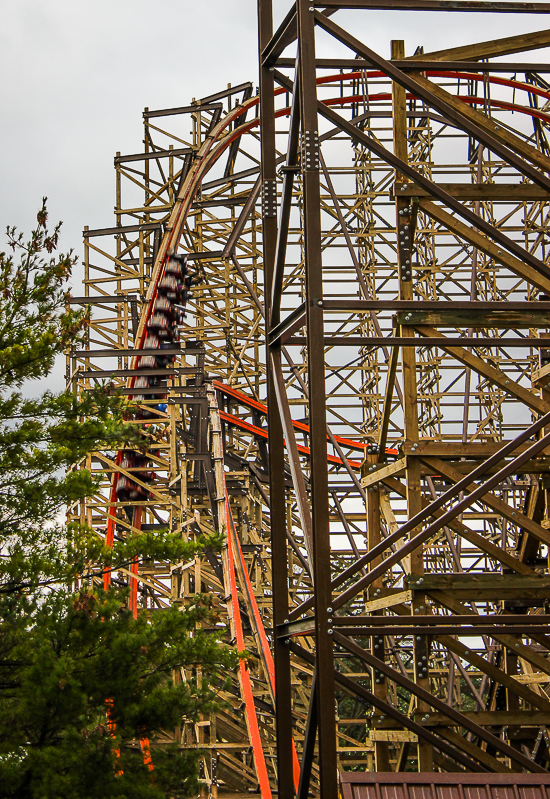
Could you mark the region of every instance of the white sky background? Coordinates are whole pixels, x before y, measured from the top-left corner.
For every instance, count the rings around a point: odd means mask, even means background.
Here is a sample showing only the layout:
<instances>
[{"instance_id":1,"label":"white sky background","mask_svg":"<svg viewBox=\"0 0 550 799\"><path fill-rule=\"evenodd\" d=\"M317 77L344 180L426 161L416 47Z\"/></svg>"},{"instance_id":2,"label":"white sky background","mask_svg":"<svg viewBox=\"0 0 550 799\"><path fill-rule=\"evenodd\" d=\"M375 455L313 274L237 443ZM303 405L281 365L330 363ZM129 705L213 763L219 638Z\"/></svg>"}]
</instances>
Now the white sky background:
<instances>
[{"instance_id":1,"label":"white sky background","mask_svg":"<svg viewBox=\"0 0 550 799\"><path fill-rule=\"evenodd\" d=\"M27 232L32 228L42 196L47 194L51 222L63 220L61 249L82 253L81 232L85 224L93 228L114 225L114 152L130 153L142 151L142 110L147 105L150 109L187 105L192 100L248 80L257 84L256 0L92 0L0 0L1 21L0 34L0 96L2 144L0 151L0 248L4 248L3 229L10 223ZM388 58L390 38L405 39L407 56L421 43L427 51L550 27L550 17L404 12L344 12L337 13L333 19ZM277 24L291 5L288 0L273 0ZM342 51L335 41L318 54L329 58ZM542 50L515 59L543 60ZM73 293L82 293L75 279Z\"/></svg>"}]
</instances>

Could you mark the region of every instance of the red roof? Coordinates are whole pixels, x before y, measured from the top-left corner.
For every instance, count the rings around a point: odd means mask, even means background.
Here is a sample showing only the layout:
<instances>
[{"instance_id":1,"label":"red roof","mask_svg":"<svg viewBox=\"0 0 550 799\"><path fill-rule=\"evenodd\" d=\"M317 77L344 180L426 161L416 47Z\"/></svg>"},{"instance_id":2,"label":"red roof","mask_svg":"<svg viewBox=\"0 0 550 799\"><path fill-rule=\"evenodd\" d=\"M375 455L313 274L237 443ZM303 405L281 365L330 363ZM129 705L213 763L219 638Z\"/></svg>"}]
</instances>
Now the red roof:
<instances>
[{"instance_id":1,"label":"red roof","mask_svg":"<svg viewBox=\"0 0 550 799\"><path fill-rule=\"evenodd\" d=\"M467 773L463 772L451 773L376 773L372 772L362 773L345 772L340 774L343 795L344 799L550 799L550 775L517 773Z\"/></svg>"}]
</instances>

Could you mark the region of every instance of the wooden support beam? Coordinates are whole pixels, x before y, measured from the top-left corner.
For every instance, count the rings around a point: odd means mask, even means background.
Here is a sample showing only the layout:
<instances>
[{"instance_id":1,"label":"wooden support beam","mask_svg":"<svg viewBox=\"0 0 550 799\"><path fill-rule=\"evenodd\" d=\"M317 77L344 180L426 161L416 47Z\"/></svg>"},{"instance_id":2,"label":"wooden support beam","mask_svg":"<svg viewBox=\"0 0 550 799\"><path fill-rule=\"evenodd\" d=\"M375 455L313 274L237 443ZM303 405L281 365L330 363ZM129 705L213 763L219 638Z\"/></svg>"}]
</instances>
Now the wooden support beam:
<instances>
[{"instance_id":1,"label":"wooden support beam","mask_svg":"<svg viewBox=\"0 0 550 799\"><path fill-rule=\"evenodd\" d=\"M511 36L479 43L444 49L410 57L409 61L420 60L474 60L491 58L539 49L550 45L550 30L543 30Z\"/></svg>"},{"instance_id":2,"label":"wooden support beam","mask_svg":"<svg viewBox=\"0 0 550 799\"><path fill-rule=\"evenodd\" d=\"M550 160L546 155L519 136L510 131L497 121L477 110L451 94L433 81L416 73L414 79L418 85L432 92L435 97L444 101L467 120L474 122L478 127L491 134L494 139L516 152L545 172L550 172Z\"/></svg>"},{"instance_id":3,"label":"wooden support beam","mask_svg":"<svg viewBox=\"0 0 550 799\"><path fill-rule=\"evenodd\" d=\"M456 518L448 523L449 528L454 530L463 538L468 541L494 559L515 572L534 576L537 574L534 570L517 558L501 547L488 540L481 534L472 530ZM394 478L386 478L383 482L390 489L401 496L405 497L405 491L404 487L400 481ZM439 510L433 512L433 516L437 519L442 515L443 511ZM425 508L430 504L428 498L423 498L423 507Z\"/></svg>"},{"instance_id":4,"label":"wooden support beam","mask_svg":"<svg viewBox=\"0 0 550 799\"><path fill-rule=\"evenodd\" d=\"M451 346L447 347L443 346L440 348L452 355L459 361L500 388L507 394L538 413L543 414L550 411L550 403L543 400L528 389L516 382L499 369L490 365L480 357L462 347ZM427 337L436 335L437 331L433 328L425 325L419 325L414 328L422 335Z\"/></svg>"},{"instance_id":5,"label":"wooden support beam","mask_svg":"<svg viewBox=\"0 0 550 799\"><path fill-rule=\"evenodd\" d=\"M504 501L491 492L488 492L481 498L481 502L494 510L505 518L511 523L525 530L536 538L540 542L550 546L550 531L545 529L538 523ZM423 459L454 484L463 478L452 466L437 458L427 458ZM476 488L474 484L465 489L467 492Z\"/></svg>"},{"instance_id":6,"label":"wooden support beam","mask_svg":"<svg viewBox=\"0 0 550 799\"><path fill-rule=\"evenodd\" d=\"M550 676L550 661L542 655L521 641L521 636L510 635L503 632L496 632L491 634L492 638L534 666L540 671ZM446 592L439 592L437 601L455 613L467 615L474 615L467 606L460 602L453 594ZM520 582L534 582L529 578L521 577L515 575L510 577L511 581L515 583ZM525 616L525 623L528 623L529 616ZM508 579L509 575L503 575L503 579Z\"/></svg>"},{"instance_id":7,"label":"wooden support beam","mask_svg":"<svg viewBox=\"0 0 550 799\"><path fill-rule=\"evenodd\" d=\"M460 641L451 636L442 636L439 640L441 646L445 647L476 668L497 682L501 684L519 696L531 705L539 710L550 711L550 701L544 697L536 693L526 686L519 683L501 669L488 662L485 658L479 655Z\"/></svg>"},{"instance_id":8,"label":"wooden support beam","mask_svg":"<svg viewBox=\"0 0 550 799\"><path fill-rule=\"evenodd\" d=\"M403 473L407 466L407 458L402 458L394 462L385 466L379 466L374 464L374 463L366 467L369 471L365 476L361 478L361 483L362 487L367 488L380 482L391 476L401 474Z\"/></svg>"},{"instance_id":9,"label":"wooden support beam","mask_svg":"<svg viewBox=\"0 0 550 799\"><path fill-rule=\"evenodd\" d=\"M550 201L550 193L537 185L525 182L518 182L514 183L437 183L440 187L457 199L468 201L500 201L510 203L545 201ZM410 183L396 182L394 186L394 195L406 198L431 198L429 192Z\"/></svg>"},{"instance_id":10,"label":"wooden support beam","mask_svg":"<svg viewBox=\"0 0 550 799\"><path fill-rule=\"evenodd\" d=\"M550 292L550 280L529 265L509 253L497 244L471 226L465 224L438 205L428 200L419 200L420 207L433 219L444 225L448 230L486 254L521 278L545 292Z\"/></svg>"}]
</instances>

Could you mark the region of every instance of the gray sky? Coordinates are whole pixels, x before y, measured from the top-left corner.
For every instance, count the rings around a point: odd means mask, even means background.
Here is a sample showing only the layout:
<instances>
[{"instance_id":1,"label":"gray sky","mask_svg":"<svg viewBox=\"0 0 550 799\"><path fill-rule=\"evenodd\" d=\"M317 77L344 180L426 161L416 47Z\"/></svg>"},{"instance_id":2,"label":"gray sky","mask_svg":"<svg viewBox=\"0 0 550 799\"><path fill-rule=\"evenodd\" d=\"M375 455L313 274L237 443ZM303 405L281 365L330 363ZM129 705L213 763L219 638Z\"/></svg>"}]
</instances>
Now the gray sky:
<instances>
[{"instance_id":1,"label":"gray sky","mask_svg":"<svg viewBox=\"0 0 550 799\"><path fill-rule=\"evenodd\" d=\"M0 154L0 225L3 231L8 222L29 231L42 196L48 195L51 221L64 220L62 243L64 250L72 246L81 255L81 230L86 223L92 227L113 225L114 183L113 156L117 150L126 153L141 151L142 109L177 106L247 79L257 83L255 0L92 0L1 0L0 56L2 125L2 146ZM547 17L514 18L506 16L388 12L340 12L333 18L387 57L391 38L405 38L407 55L421 43L429 50L549 27ZM290 6L288 0L273 0L278 21ZM328 57L339 52L334 42L322 54ZM540 51L527 57L535 60L541 56Z\"/></svg>"}]
</instances>

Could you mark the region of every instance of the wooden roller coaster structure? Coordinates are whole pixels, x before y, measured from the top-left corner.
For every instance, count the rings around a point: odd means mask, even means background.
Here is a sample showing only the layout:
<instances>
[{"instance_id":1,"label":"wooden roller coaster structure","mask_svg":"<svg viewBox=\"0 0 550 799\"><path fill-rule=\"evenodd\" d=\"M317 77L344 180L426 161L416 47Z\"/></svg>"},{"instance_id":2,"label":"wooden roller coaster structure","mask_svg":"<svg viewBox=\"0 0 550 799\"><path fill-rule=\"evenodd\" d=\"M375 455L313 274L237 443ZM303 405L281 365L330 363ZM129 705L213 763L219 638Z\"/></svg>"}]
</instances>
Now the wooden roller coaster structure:
<instances>
[{"instance_id":1,"label":"wooden roller coaster structure","mask_svg":"<svg viewBox=\"0 0 550 799\"><path fill-rule=\"evenodd\" d=\"M67 382L76 393L106 382L134 398L147 452L93 452L80 464L102 478L96 496L69 509L69 516L93 527L107 541L167 528L189 538L220 529L227 538L223 553L207 552L191 563L142 563L91 579L128 585L132 612L190 602L197 591L210 592L231 643L246 651L222 711L150 741L151 751L171 741L200 750L204 796L338 796L338 772L478 772L547 774L550 767L550 341L550 277L548 227L550 204L550 65L509 59L511 55L550 46L550 29L406 57L403 41L392 41L389 61L338 25L337 9L412 11L505 13L528 28L524 14L550 14L550 4L427 0L298 0L274 34L270 0L259 0L260 87L237 85L183 107L144 111L144 152L116 156L116 225L84 232L84 293L71 301L92 307L88 347L67 357Z\"/></svg>"}]
</instances>

